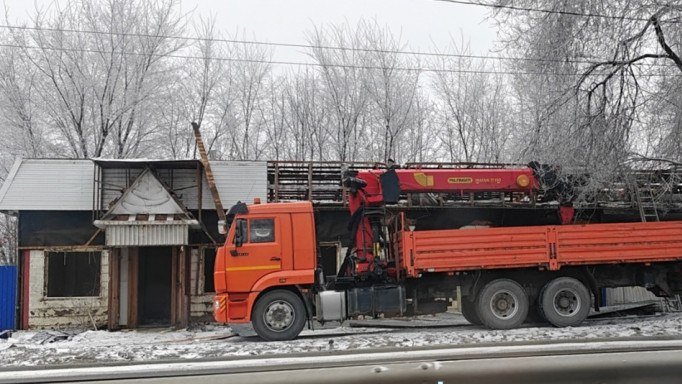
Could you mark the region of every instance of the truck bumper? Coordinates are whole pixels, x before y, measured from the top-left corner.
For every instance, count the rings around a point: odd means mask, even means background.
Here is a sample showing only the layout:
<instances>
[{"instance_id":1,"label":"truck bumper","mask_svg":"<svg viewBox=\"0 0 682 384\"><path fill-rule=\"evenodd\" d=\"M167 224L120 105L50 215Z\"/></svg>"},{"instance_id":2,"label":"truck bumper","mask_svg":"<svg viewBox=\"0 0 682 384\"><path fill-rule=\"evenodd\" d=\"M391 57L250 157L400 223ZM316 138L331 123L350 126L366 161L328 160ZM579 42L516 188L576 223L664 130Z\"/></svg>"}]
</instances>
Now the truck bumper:
<instances>
[{"instance_id":1,"label":"truck bumper","mask_svg":"<svg viewBox=\"0 0 682 384\"><path fill-rule=\"evenodd\" d=\"M250 323L250 312L252 304L255 300L259 293L260 292L252 292L248 293L222 293L214 295L213 304L213 313L215 321L222 324L246 323Z\"/></svg>"},{"instance_id":2,"label":"truck bumper","mask_svg":"<svg viewBox=\"0 0 682 384\"><path fill-rule=\"evenodd\" d=\"M228 311L228 294L218 294L214 296L213 305L213 313L215 321L219 323L224 324L228 323L229 318Z\"/></svg>"}]
</instances>

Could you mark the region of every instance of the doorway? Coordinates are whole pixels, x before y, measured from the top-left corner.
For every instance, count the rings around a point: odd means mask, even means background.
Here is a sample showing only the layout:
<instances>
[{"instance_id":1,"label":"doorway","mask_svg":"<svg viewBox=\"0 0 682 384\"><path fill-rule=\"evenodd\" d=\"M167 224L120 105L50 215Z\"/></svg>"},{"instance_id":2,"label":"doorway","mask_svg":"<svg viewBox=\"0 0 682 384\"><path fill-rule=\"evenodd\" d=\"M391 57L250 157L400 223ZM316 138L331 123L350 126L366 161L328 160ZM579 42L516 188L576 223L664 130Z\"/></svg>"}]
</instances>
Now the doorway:
<instances>
[{"instance_id":1,"label":"doorway","mask_svg":"<svg viewBox=\"0 0 682 384\"><path fill-rule=\"evenodd\" d=\"M172 268L173 254L172 247L139 247L138 270L137 320L139 325L144 326L166 326L171 325L172 281Z\"/></svg>"}]
</instances>

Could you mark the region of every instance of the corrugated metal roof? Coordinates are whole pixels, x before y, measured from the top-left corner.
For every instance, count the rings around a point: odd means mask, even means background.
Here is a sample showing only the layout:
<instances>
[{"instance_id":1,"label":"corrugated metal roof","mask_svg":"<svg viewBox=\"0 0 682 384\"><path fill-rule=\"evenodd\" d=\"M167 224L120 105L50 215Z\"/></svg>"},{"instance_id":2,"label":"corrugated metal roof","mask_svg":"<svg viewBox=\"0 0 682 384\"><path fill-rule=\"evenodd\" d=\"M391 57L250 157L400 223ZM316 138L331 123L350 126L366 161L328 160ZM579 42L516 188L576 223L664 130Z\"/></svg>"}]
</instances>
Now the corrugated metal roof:
<instances>
[{"instance_id":1,"label":"corrugated metal roof","mask_svg":"<svg viewBox=\"0 0 682 384\"><path fill-rule=\"evenodd\" d=\"M34 159L18 159L15 164L6 181L0 190L0 210L6 211L17 210L92 210L94 163L90 160ZM267 200L267 163L263 161L211 161L212 170L223 205L227 209L238 201L250 203L257 197L263 201ZM198 198L195 183L196 173L195 169L180 169L171 171L158 169L160 179L177 190L176 194L181 202L189 209L198 209ZM103 170L104 188L102 199L103 209L109 209L108 204L121 195L123 191L143 169L118 170L114 168ZM205 177L203 177L202 196L202 208L208 210L215 209Z\"/></svg>"},{"instance_id":2,"label":"corrugated metal roof","mask_svg":"<svg viewBox=\"0 0 682 384\"><path fill-rule=\"evenodd\" d=\"M267 162L261 161L211 161L211 166L216 184L223 205L226 210L238 201L249 203L253 202L254 198L259 198L263 201L267 201ZM202 195L202 204L204 209L215 209L209 189L204 176ZM188 203L188 208L193 209Z\"/></svg>"},{"instance_id":3,"label":"corrugated metal roof","mask_svg":"<svg viewBox=\"0 0 682 384\"><path fill-rule=\"evenodd\" d=\"M54 210L65 211L92 210L94 164L91 160L41 159L17 159L8 177L0 190L0 211L27 210Z\"/></svg>"},{"instance_id":4,"label":"corrugated metal roof","mask_svg":"<svg viewBox=\"0 0 682 384\"><path fill-rule=\"evenodd\" d=\"M152 246L175 245L188 245L188 231L189 225L185 223L171 224L150 224L140 225L140 223L135 223L138 225L108 225L106 228L106 246Z\"/></svg>"}]
</instances>

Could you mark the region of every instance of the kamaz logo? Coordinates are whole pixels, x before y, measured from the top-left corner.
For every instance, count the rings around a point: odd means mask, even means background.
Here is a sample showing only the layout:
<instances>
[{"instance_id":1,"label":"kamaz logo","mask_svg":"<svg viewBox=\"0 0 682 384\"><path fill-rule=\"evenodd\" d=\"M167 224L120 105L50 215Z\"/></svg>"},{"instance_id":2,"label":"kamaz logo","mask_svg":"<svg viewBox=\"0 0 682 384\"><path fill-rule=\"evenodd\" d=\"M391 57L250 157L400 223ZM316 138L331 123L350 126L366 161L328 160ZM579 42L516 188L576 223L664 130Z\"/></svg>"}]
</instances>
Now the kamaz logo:
<instances>
[{"instance_id":1,"label":"kamaz logo","mask_svg":"<svg viewBox=\"0 0 682 384\"><path fill-rule=\"evenodd\" d=\"M450 184L471 184L473 181L474 180L470 177L451 177L447 179L447 182Z\"/></svg>"}]
</instances>

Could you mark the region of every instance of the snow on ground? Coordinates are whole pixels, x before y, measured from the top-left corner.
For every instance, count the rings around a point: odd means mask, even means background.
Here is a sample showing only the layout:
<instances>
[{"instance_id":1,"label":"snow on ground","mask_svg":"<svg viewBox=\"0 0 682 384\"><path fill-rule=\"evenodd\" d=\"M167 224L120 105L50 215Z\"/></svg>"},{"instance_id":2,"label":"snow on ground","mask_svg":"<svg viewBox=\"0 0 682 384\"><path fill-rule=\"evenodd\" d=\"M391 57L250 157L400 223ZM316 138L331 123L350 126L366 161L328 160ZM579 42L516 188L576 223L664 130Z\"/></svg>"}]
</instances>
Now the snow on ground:
<instances>
[{"instance_id":1,"label":"snow on ground","mask_svg":"<svg viewBox=\"0 0 682 384\"><path fill-rule=\"evenodd\" d=\"M153 329L114 332L102 331L87 331L77 334L68 340L42 344L30 340L39 331L18 331L9 339L0 341L0 366L34 366L64 364L95 364L105 362L120 362L233 357L345 350L366 350L385 347L417 347L441 345L466 345L482 343L586 339L650 336L682 337L682 313L642 317L631 317L612 319L588 320L580 327L554 328L550 326L532 327L501 331L489 330L467 324L459 315L446 314L446 318L424 318L416 323L397 320L385 321L384 326L410 325L412 328L372 328L342 327L304 332L298 339L286 342L264 342L257 338L243 338L231 335L229 328L206 326L199 330L181 330L177 331ZM416 329L415 324L426 327Z\"/></svg>"}]
</instances>

